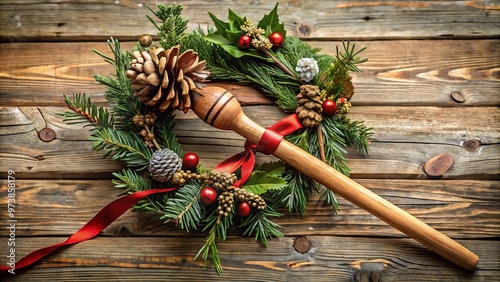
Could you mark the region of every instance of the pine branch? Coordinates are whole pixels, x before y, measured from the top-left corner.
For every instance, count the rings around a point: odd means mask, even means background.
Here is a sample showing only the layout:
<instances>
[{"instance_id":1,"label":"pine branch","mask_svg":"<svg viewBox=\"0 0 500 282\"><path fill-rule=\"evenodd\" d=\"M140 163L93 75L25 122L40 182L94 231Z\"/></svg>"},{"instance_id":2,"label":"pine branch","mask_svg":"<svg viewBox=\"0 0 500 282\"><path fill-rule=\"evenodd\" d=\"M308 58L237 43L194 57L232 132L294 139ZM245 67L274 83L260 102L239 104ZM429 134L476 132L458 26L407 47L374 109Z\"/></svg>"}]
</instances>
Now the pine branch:
<instances>
[{"instance_id":1,"label":"pine branch","mask_svg":"<svg viewBox=\"0 0 500 282\"><path fill-rule=\"evenodd\" d=\"M173 221L179 228L187 231L188 232L193 229L196 230L198 225L205 217L205 210L201 203L200 196L201 187L199 183L195 181L190 181L181 188L176 191L175 197L171 198L166 202L165 209L165 215L160 218L168 222Z\"/></svg>"},{"instance_id":2,"label":"pine branch","mask_svg":"<svg viewBox=\"0 0 500 282\"><path fill-rule=\"evenodd\" d=\"M282 227L272 221L267 217L279 217L283 215L275 211L268 205L266 205L266 208L253 213L248 217L245 220L239 227L247 227L243 234L245 236L249 236L255 233L255 241L261 241L267 248L268 244L268 238L277 237L282 237L283 233L277 229Z\"/></svg>"},{"instance_id":3,"label":"pine branch","mask_svg":"<svg viewBox=\"0 0 500 282\"><path fill-rule=\"evenodd\" d=\"M368 143L374 140L372 137L374 133L372 128L366 126L363 122L357 121L353 121L347 118L346 117L343 123L342 122L343 126L339 127L345 137L346 143L349 146L353 146L358 148L361 153L368 153Z\"/></svg>"},{"instance_id":4,"label":"pine branch","mask_svg":"<svg viewBox=\"0 0 500 282\"><path fill-rule=\"evenodd\" d=\"M167 6L162 4L157 3L157 10L155 11L148 6L148 8L156 17L162 21L162 24L158 25L154 19L147 15L148 18L159 31L158 34L160 37L160 45L166 50L178 44L182 43L185 36L185 31L187 27L188 20L183 18L181 14L183 7L182 5L175 4Z\"/></svg>"},{"instance_id":5,"label":"pine branch","mask_svg":"<svg viewBox=\"0 0 500 282\"><path fill-rule=\"evenodd\" d=\"M130 194L141 191L149 190L153 188L153 185L151 179L140 175L135 171L130 169L124 169L119 172L113 173L113 176L117 179L113 179L112 182L115 186L117 188L123 189L125 193ZM164 207L162 203L164 199L164 196L149 196L139 202L133 206L133 211L151 211L159 214L163 214Z\"/></svg>"},{"instance_id":6,"label":"pine branch","mask_svg":"<svg viewBox=\"0 0 500 282\"><path fill-rule=\"evenodd\" d=\"M166 115L160 119L155 122L154 126L158 134L155 135L158 141L163 148L168 148L176 153L178 155L183 157L184 153L179 142L178 142L176 134L174 130L175 124L174 119L175 115L171 112Z\"/></svg>"},{"instance_id":7,"label":"pine branch","mask_svg":"<svg viewBox=\"0 0 500 282\"><path fill-rule=\"evenodd\" d=\"M337 199L336 195L334 192L327 188L323 185L321 185L320 190L320 200L324 200L324 205L329 206L332 208L332 212L335 216L340 209Z\"/></svg>"},{"instance_id":8,"label":"pine branch","mask_svg":"<svg viewBox=\"0 0 500 282\"><path fill-rule=\"evenodd\" d=\"M112 128L114 125L114 117L109 113L108 109L102 106L98 106L90 100L91 99L84 94L74 94L71 100L64 94L64 100L70 111L67 111L63 113L56 114L63 117L63 122L66 122L68 124L74 124L87 123L86 127L87 126L92 126L95 128Z\"/></svg>"},{"instance_id":9,"label":"pine branch","mask_svg":"<svg viewBox=\"0 0 500 282\"><path fill-rule=\"evenodd\" d=\"M270 193L269 200L267 198L265 202L271 203L272 207L276 208L282 205L286 206L290 212L295 212L302 215L306 214L306 206L308 201L316 191L317 184L312 179L296 170L288 166L284 170L282 177L288 184L282 189L277 191L273 191Z\"/></svg>"},{"instance_id":10,"label":"pine branch","mask_svg":"<svg viewBox=\"0 0 500 282\"><path fill-rule=\"evenodd\" d=\"M137 134L130 132L118 130L114 130L107 128L103 128L93 132L92 134L88 139L93 142L92 146L95 151L103 150L107 151L103 157L111 155L113 159L125 162L128 166L135 167L139 170L143 170L149 165L149 161L152 155L151 149L148 148L145 143Z\"/></svg>"},{"instance_id":11,"label":"pine branch","mask_svg":"<svg viewBox=\"0 0 500 282\"><path fill-rule=\"evenodd\" d=\"M108 76L95 75L94 77L97 82L104 85L108 88L105 94L105 98L110 104L113 110L113 114L115 115L117 128L124 130L134 130L136 128L132 121L132 117L139 113L145 113L148 111L147 106L140 102L133 94L130 80L125 76L126 72L129 68L130 61L132 56L129 52L122 52L119 41L112 38L108 41L108 45L114 55L114 59L103 54L96 50L92 50L104 59L104 61L115 67L115 74Z\"/></svg>"},{"instance_id":12,"label":"pine branch","mask_svg":"<svg viewBox=\"0 0 500 282\"><path fill-rule=\"evenodd\" d=\"M365 58L363 59L362 60L358 55L367 48L365 47L357 51L355 51L355 44L350 45L350 41L346 42L343 42L344 53L342 53L338 51L338 47L336 47L336 59L344 63L346 68L350 71L357 72L361 72L361 70L356 66L369 60Z\"/></svg>"},{"instance_id":13,"label":"pine branch","mask_svg":"<svg viewBox=\"0 0 500 282\"><path fill-rule=\"evenodd\" d=\"M206 267L209 257L211 257L214 267L218 275L221 275L223 271L222 266L220 259L218 250L216 244L217 241L226 241L227 232L230 227L233 223L232 219L234 215L234 210L231 211L228 216L220 217L215 209L214 211L203 221L207 223L205 227L202 231L203 232L210 230L206 238L204 246L201 248L195 257L195 261L201 254L201 258L202 258Z\"/></svg>"}]
</instances>

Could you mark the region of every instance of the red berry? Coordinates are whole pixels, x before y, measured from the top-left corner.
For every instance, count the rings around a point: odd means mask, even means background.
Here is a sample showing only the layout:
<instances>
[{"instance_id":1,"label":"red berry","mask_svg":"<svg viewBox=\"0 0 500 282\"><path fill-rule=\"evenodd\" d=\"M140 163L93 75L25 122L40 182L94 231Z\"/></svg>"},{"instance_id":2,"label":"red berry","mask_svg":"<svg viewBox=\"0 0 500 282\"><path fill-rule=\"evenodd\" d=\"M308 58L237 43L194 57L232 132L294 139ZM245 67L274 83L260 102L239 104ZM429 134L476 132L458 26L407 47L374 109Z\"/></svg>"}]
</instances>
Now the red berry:
<instances>
[{"instance_id":1,"label":"red berry","mask_svg":"<svg viewBox=\"0 0 500 282\"><path fill-rule=\"evenodd\" d=\"M339 103L341 104L345 104L347 101L348 100L344 97L342 97L338 99Z\"/></svg>"},{"instance_id":2,"label":"red berry","mask_svg":"<svg viewBox=\"0 0 500 282\"><path fill-rule=\"evenodd\" d=\"M238 216L242 217L246 217L250 215L251 211L251 206L246 202L238 202L236 205L236 212Z\"/></svg>"},{"instance_id":3,"label":"red berry","mask_svg":"<svg viewBox=\"0 0 500 282\"><path fill-rule=\"evenodd\" d=\"M323 114L327 116L331 116L334 115L337 109L335 101L331 100L325 100L322 105Z\"/></svg>"},{"instance_id":4,"label":"red berry","mask_svg":"<svg viewBox=\"0 0 500 282\"><path fill-rule=\"evenodd\" d=\"M200 193L200 199L204 205L210 205L214 203L217 198L217 192L214 188L208 187L204 187Z\"/></svg>"},{"instance_id":5,"label":"red berry","mask_svg":"<svg viewBox=\"0 0 500 282\"><path fill-rule=\"evenodd\" d=\"M250 36L246 35L241 35L239 39L239 47L242 49L246 49L250 48L252 39Z\"/></svg>"},{"instance_id":6,"label":"red berry","mask_svg":"<svg viewBox=\"0 0 500 282\"><path fill-rule=\"evenodd\" d=\"M279 32L274 32L270 34L269 37L270 42L273 44L273 47L278 48L282 46L284 41L284 39L283 35Z\"/></svg>"},{"instance_id":7,"label":"red berry","mask_svg":"<svg viewBox=\"0 0 500 282\"><path fill-rule=\"evenodd\" d=\"M183 159L182 164L184 168L190 169L194 169L199 163L199 159L198 155L192 152L188 153L186 153L183 157Z\"/></svg>"}]
</instances>

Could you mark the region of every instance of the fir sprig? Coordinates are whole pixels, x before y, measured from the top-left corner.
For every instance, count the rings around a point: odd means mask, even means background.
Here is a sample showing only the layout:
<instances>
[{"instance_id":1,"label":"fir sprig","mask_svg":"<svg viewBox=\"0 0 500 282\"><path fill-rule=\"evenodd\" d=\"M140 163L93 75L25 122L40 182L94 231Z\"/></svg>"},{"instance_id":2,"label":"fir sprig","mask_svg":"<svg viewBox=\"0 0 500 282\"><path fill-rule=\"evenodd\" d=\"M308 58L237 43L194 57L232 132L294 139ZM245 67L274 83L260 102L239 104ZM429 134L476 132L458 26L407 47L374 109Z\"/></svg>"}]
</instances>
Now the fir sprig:
<instances>
[{"instance_id":1,"label":"fir sprig","mask_svg":"<svg viewBox=\"0 0 500 282\"><path fill-rule=\"evenodd\" d=\"M167 6L160 4L156 5L157 10L154 10L148 6L148 8L162 23L159 25L157 24L155 19L147 15L148 18L158 30L158 34L160 37L160 45L166 50L182 42L185 36L185 31L187 27L188 20L183 18L181 15L183 9L182 5L175 4Z\"/></svg>"},{"instance_id":2,"label":"fir sprig","mask_svg":"<svg viewBox=\"0 0 500 282\"><path fill-rule=\"evenodd\" d=\"M143 113L147 111L147 107L134 96L130 81L125 74L130 66L131 54L128 52L122 52L120 44L118 40L112 38L108 41L108 45L113 54L113 59L96 50L92 51L102 57L104 61L115 67L115 73L107 76L95 75L94 78L97 82L107 87L107 91L105 93L105 99L109 102L116 120L116 127L123 130L136 130L136 126L132 123L132 117L139 113Z\"/></svg>"},{"instance_id":3,"label":"fir sprig","mask_svg":"<svg viewBox=\"0 0 500 282\"><path fill-rule=\"evenodd\" d=\"M220 217L215 209L204 221L206 225L202 231L202 232L209 231L204 244L195 257L196 260L200 255L204 262L206 267L208 261L211 257L212 262L217 273L220 275L223 271L218 249L216 245L217 241L225 241L227 237L227 231L233 224L234 208L227 216Z\"/></svg>"},{"instance_id":4,"label":"fir sprig","mask_svg":"<svg viewBox=\"0 0 500 282\"><path fill-rule=\"evenodd\" d=\"M205 210L201 202L200 197L201 185L196 181L190 181L176 191L175 197L168 199L165 206L165 214L160 218L169 222L173 221L179 228L187 231L196 230L201 221L205 218Z\"/></svg>"},{"instance_id":5,"label":"fir sprig","mask_svg":"<svg viewBox=\"0 0 500 282\"><path fill-rule=\"evenodd\" d=\"M283 215L279 213L266 204L266 208L253 213L248 217L244 221L239 227L246 227L246 228L243 234L245 236L250 236L255 233L255 240L260 241L267 247L268 243L268 239L274 237L282 237L283 233L277 229L282 227L281 226L270 220L269 217L279 217Z\"/></svg>"},{"instance_id":6,"label":"fir sprig","mask_svg":"<svg viewBox=\"0 0 500 282\"><path fill-rule=\"evenodd\" d=\"M93 142L92 144L93 150L98 151L102 150L106 151L103 157L104 158L111 155L113 159L125 162L128 166L136 168L138 170L142 170L148 167L152 152L138 135L132 132L111 129L109 128L104 128L99 130L94 131L92 135L88 139Z\"/></svg>"},{"instance_id":7,"label":"fir sprig","mask_svg":"<svg viewBox=\"0 0 500 282\"><path fill-rule=\"evenodd\" d=\"M122 170L118 172L114 172L113 175L115 177L112 181L116 188L123 189L125 193L129 194L141 191L149 190L153 188L153 184L150 178L136 172L135 170L127 168ZM141 200L133 206L133 211L149 211L154 212L159 214L163 214L164 206L164 202L166 202L165 195L162 196L154 195Z\"/></svg>"},{"instance_id":8,"label":"fir sprig","mask_svg":"<svg viewBox=\"0 0 500 282\"><path fill-rule=\"evenodd\" d=\"M113 115L109 113L108 109L103 107L102 105L98 106L88 97L84 94L76 93L78 94L73 94L72 100L65 95L64 96L64 100L70 111L67 111L62 113L58 113L58 115L63 117L63 122L66 122L68 124L74 124L87 123L86 127L87 126L91 126L95 128L112 128L114 125L114 119Z\"/></svg>"}]
</instances>

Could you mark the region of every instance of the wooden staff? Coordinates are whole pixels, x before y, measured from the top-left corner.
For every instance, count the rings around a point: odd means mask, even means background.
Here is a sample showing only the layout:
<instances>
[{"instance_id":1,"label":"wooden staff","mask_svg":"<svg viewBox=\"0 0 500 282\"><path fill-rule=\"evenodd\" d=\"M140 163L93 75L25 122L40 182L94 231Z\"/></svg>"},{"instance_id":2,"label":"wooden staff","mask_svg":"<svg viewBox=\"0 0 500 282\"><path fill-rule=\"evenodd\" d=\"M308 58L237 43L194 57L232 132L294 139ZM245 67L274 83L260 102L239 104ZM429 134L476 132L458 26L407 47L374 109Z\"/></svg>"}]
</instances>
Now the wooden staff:
<instances>
[{"instance_id":1,"label":"wooden staff","mask_svg":"<svg viewBox=\"0 0 500 282\"><path fill-rule=\"evenodd\" d=\"M476 255L455 241L443 234L354 181L308 153L287 141L283 139L273 154L302 173L313 179L352 203L374 215L452 262L468 270L474 270L479 260ZM194 104L193 111L208 124L219 129L234 131L251 142L257 144L266 130L254 122L244 114L239 103L230 92L222 88L214 86L208 86L194 91L193 95Z\"/></svg>"}]
</instances>

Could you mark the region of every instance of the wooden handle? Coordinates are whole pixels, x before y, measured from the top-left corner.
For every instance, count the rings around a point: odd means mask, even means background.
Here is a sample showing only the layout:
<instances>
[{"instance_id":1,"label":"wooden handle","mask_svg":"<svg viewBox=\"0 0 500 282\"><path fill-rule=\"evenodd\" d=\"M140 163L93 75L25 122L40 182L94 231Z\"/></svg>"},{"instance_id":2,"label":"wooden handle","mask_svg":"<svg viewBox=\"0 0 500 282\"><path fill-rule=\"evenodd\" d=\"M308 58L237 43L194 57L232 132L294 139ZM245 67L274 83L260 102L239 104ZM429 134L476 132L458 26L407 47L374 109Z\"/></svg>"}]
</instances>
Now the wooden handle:
<instances>
[{"instance_id":1,"label":"wooden handle","mask_svg":"<svg viewBox=\"0 0 500 282\"><path fill-rule=\"evenodd\" d=\"M308 153L287 141L283 140L273 154L302 173L313 179L352 203L374 215L452 262L468 270L474 270L479 259L476 255L455 241L369 190ZM231 93L222 88L210 86L199 90L194 95L194 112L207 123L219 129L232 130L254 143L258 143L265 129L248 118L243 112L240 105Z\"/></svg>"}]
</instances>

